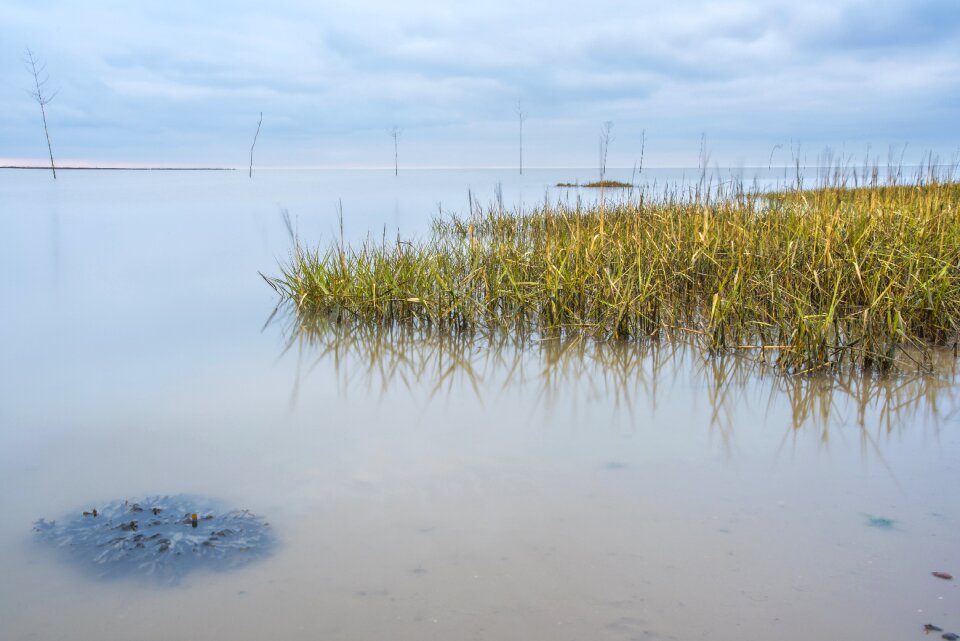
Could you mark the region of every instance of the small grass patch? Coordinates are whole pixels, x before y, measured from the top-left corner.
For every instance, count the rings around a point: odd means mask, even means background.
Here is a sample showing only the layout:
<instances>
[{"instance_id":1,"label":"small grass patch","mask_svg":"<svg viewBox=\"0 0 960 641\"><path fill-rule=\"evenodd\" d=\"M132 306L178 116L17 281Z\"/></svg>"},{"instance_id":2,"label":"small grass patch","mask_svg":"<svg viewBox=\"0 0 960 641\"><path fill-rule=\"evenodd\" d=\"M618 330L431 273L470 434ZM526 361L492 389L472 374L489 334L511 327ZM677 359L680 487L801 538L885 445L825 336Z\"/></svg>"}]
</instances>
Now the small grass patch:
<instances>
[{"instance_id":1,"label":"small grass patch","mask_svg":"<svg viewBox=\"0 0 960 641\"><path fill-rule=\"evenodd\" d=\"M322 250L306 247L295 239L292 256L278 277L266 279L302 316L321 315L337 323L426 329L451 333L506 332L524 339L584 335L600 340L638 340L682 335L696 339L708 351L753 349L776 355L773 361L785 372L805 372L846 364L887 369L903 359L923 367L933 345L956 345L960 322L960 184L933 180L908 186L849 189L840 187L762 194L736 189L720 194L697 192L648 201L641 190L633 200L584 208L545 204L527 211L508 212L496 206L467 215L436 218L429 238L410 241L381 239L349 247L340 242Z\"/></svg>"},{"instance_id":2,"label":"small grass patch","mask_svg":"<svg viewBox=\"0 0 960 641\"><path fill-rule=\"evenodd\" d=\"M605 179L605 180L596 181L582 184L578 183L557 183L556 187L569 188L583 187L590 188L630 188L634 185L625 182Z\"/></svg>"}]
</instances>

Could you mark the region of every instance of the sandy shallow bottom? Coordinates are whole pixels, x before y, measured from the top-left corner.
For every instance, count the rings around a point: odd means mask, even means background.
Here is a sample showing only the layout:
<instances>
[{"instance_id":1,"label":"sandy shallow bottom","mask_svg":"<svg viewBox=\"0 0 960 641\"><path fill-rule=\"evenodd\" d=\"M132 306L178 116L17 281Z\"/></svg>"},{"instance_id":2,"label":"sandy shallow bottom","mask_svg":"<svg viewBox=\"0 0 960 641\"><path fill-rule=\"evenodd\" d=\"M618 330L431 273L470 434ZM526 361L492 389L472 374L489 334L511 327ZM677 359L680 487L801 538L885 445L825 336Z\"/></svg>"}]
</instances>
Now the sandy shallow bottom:
<instances>
[{"instance_id":1,"label":"sandy shallow bottom","mask_svg":"<svg viewBox=\"0 0 960 641\"><path fill-rule=\"evenodd\" d=\"M951 489L959 444L954 423L933 427L929 417L887 433L839 420L827 436L814 423L793 428L787 412L755 407L745 397L732 406L727 427L712 422L709 400L681 381L658 397L655 411L637 392L633 413L606 405L577 389L546 404L532 402L525 383L497 394L497 403L478 398L458 383L441 399L418 385L389 390L376 404L316 371L302 382L296 407L276 398L287 420L269 425L235 416L198 434L188 428L132 427L59 434L56 449L43 442L21 452L16 494L5 492L0 590L5 639L120 639L211 638L283 638L656 639L830 638L904 638L929 621L949 630L959 610L956 583L933 578L930 571L956 569L959 499ZM274 555L238 571L190 574L176 587L135 579L101 581L87 568L65 565L46 547L31 540L30 521L88 505L120 484L134 489L199 487L268 516L281 543ZM147 423L180 425L176 404ZM870 521L871 516L894 521L888 528ZM847 399L834 398L838 416Z\"/></svg>"}]
</instances>

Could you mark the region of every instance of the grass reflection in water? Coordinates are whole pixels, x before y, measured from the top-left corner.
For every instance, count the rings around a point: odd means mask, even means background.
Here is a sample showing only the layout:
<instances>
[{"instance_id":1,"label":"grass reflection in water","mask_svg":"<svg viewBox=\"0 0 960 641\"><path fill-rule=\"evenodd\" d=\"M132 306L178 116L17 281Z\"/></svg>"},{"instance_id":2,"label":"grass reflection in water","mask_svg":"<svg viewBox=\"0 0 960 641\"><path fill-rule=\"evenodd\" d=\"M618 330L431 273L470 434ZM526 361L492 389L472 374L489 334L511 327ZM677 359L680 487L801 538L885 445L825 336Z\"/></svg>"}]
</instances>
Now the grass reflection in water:
<instances>
[{"instance_id":1,"label":"grass reflection in water","mask_svg":"<svg viewBox=\"0 0 960 641\"><path fill-rule=\"evenodd\" d=\"M857 425L864 447L897 430L925 426L935 429L951 415L957 379L956 360L952 351L935 351L927 358L930 366L912 372L903 366L884 373L852 366L808 375L784 375L767 351L708 354L686 340L614 341L599 342L581 336L564 339L521 338L502 332L467 334L339 322L324 315L306 316L293 313L279 317L286 323L287 351L296 351L301 362L335 369L341 391L362 389L374 398L399 388L433 403L469 390L482 403L489 403L511 390L555 412L578 402L602 402L625 414L626 422L635 426L634 413L639 409L656 411L659 398L683 388L698 397L690 401L708 403L711 427L727 434L734 429L737 411L743 407L761 407L771 426L782 425L780 415L788 415L786 437L814 429L824 443L838 426Z\"/></svg>"}]
</instances>

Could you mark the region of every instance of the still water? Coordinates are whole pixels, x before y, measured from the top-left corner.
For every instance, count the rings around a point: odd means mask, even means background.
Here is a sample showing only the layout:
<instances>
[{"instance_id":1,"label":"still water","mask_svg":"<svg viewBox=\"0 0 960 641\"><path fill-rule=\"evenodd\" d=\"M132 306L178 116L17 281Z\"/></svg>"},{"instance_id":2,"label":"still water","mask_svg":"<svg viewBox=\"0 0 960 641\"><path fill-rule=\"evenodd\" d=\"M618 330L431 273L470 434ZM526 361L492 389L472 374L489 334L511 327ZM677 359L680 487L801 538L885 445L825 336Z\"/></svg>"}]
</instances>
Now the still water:
<instances>
[{"instance_id":1,"label":"still water","mask_svg":"<svg viewBox=\"0 0 960 641\"><path fill-rule=\"evenodd\" d=\"M278 300L259 274L272 275L290 250L283 209L305 243L329 243L342 233L348 242L385 234L424 235L434 212L466 212L469 192L486 204L500 188L507 207L572 197L551 184L595 178L584 170L402 172L278 170L247 176L239 172L61 172L56 183L42 171L0 171L0 640L218 639L713 639L920 639L924 622L960 633L960 588L930 572L960 573L960 422L952 357L932 376L784 379L749 359L707 359L683 345L621 346L545 342L531 349L371 334L296 336L282 315L267 323ZM34 540L33 521L68 516L115 499L183 493L214 497L268 518L278 543L270 556L229 572L193 572L174 586L136 578L101 580L86 568L70 565ZM682 182L697 171L661 170L644 179Z\"/></svg>"}]
</instances>

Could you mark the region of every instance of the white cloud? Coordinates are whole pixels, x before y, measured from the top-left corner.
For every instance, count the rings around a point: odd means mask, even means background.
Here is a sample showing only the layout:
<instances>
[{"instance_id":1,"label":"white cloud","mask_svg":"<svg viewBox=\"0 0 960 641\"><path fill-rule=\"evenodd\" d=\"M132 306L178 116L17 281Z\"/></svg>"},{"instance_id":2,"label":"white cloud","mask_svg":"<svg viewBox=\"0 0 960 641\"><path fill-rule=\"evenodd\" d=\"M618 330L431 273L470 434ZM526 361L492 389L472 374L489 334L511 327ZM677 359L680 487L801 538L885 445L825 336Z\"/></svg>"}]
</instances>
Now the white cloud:
<instances>
[{"instance_id":1,"label":"white cloud","mask_svg":"<svg viewBox=\"0 0 960 641\"><path fill-rule=\"evenodd\" d=\"M1 27L0 106L9 117L0 127L8 156L40 154L25 88L30 78L20 64L23 44L30 44L48 63L52 81L63 87L49 114L56 142L66 154L83 158L91 147L115 159L151 161L173 138L179 151L195 137L210 161L230 163L253 113L265 111L265 137L273 136L274 163L291 157L306 158L326 141L350 145L362 164L365 151L375 165L381 152L364 134L398 124L417 134L428 156L431 139L438 148L482 122L486 137L477 148L476 164L496 164L513 157L515 101L522 97L528 114L532 160L582 157L584 165L593 163L595 130L603 120L615 119L620 140L636 140L641 129L666 146L647 149L653 161L683 152L694 159L702 130L724 147L714 157L741 156L794 137L818 144L913 142L916 147L955 146L958 134L960 14L955 0L790 2L706 1L671 3L561 0L549 3L358 2L347 6L280 1L270 3L178 2L150 5L122 2L8 2Z\"/></svg>"}]
</instances>

